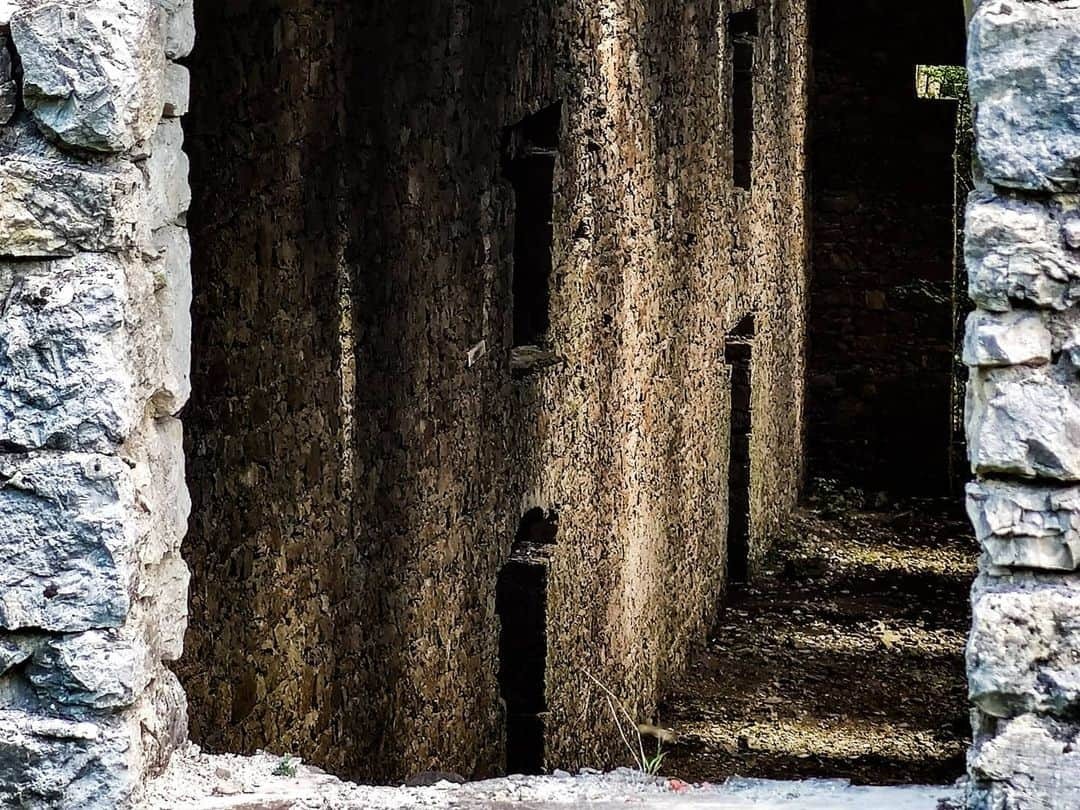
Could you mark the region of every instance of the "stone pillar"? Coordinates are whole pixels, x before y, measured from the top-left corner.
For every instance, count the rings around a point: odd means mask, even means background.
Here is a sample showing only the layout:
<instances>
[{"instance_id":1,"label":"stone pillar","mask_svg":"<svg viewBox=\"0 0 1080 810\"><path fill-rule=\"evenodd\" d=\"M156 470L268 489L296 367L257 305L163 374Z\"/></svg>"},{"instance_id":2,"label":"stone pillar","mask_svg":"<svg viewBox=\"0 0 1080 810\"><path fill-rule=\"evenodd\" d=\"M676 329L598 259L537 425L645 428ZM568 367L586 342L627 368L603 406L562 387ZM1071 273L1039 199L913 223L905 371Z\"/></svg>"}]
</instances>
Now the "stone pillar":
<instances>
[{"instance_id":1,"label":"stone pillar","mask_svg":"<svg viewBox=\"0 0 1080 810\"><path fill-rule=\"evenodd\" d=\"M968 764L973 783L972 808L997 810L1080 807L1080 309L1080 27L1080 1L979 0L970 28L969 62L981 179L967 211L967 259L972 296L978 308L969 318L964 358L971 371L967 419L970 459L978 479L968 487L968 508L983 549L980 575L973 589L974 626L966 654L976 736Z\"/></svg>"},{"instance_id":2,"label":"stone pillar","mask_svg":"<svg viewBox=\"0 0 1080 810\"><path fill-rule=\"evenodd\" d=\"M187 107L187 70L171 61L191 52L193 33L191 0L0 0L0 806L92 809L125 807L187 732L184 694L166 664L180 655L186 619L187 570L178 553L188 518L180 424L174 417L189 395L190 273L185 213L190 199L180 120Z\"/></svg>"}]
</instances>

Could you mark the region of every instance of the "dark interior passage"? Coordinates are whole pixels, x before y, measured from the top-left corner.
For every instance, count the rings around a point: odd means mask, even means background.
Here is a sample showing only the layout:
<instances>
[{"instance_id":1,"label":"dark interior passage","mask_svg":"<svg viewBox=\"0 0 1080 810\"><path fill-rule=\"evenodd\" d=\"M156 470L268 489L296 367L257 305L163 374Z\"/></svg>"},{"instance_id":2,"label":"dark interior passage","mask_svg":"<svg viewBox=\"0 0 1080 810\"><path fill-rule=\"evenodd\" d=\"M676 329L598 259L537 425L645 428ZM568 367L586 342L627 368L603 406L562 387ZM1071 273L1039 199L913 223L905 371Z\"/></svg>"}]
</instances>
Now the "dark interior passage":
<instances>
[{"instance_id":1,"label":"dark interior passage","mask_svg":"<svg viewBox=\"0 0 1080 810\"><path fill-rule=\"evenodd\" d=\"M750 529L751 438L752 432L752 380L754 325L753 315L747 315L725 341L725 360L731 371L731 402L729 448L727 556L727 579L730 584L745 583L749 574Z\"/></svg>"},{"instance_id":2,"label":"dark interior passage","mask_svg":"<svg viewBox=\"0 0 1080 810\"><path fill-rule=\"evenodd\" d=\"M508 773L534 774L543 772L545 761L545 721L547 706L545 677L547 660L547 595L549 552L547 548L530 540L516 542L510 559L500 572L496 597L496 610L500 620L499 655L499 683L506 714L506 769ZM527 515L518 536L534 534L538 528L550 525Z\"/></svg>"},{"instance_id":3,"label":"dark interior passage","mask_svg":"<svg viewBox=\"0 0 1080 810\"><path fill-rule=\"evenodd\" d=\"M813 233L807 416L810 477L826 477L870 491L940 493L949 487L953 361L955 103L922 101L915 90L917 64L964 64L964 24L961 5L922 0L897 4L878 0L817 3L813 27L814 83L811 101Z\"/></svg>"}]
</instances>

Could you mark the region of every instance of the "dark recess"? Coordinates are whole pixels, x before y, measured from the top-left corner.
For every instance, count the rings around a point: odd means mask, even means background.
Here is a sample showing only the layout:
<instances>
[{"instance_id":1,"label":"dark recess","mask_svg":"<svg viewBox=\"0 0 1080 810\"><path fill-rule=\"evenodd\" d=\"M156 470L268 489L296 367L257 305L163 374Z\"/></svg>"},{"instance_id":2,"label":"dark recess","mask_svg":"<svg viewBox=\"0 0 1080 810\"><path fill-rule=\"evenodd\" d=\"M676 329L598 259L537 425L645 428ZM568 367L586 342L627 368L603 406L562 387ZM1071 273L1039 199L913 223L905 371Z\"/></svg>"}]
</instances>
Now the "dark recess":
<instances>
[{"instance_id":1,"label":"dark recess","mask_svg":"<svg viewBox=\"0 0 1080 810\"><path fill-rule=\"evenodd\" d=\"M727 576L729 584L746 583L749 574L750 492L751 473L750 444L752 429L752 409L751 405L754 326L754 315L746 315L727 337L725 344L725 361L731 366L731 386L730 451L728 487Z\"/></svg>"},{"instance_id":2,"label":"dark recess","mask_svg":"<svg viewBox=\"0 0 1080 810\"><path fill-rule=\"evenodd\" d=\"M758 33L757 12L753 10L729 14L728 28L729 44L733 67L732 106L733 156L733 182L737 188L750 189L752 184L753 145L754 135L754 62L755 44Z\"/></svg>"},{"instance_id":3,"label":"dark recess","mask_svg":"<svg viewBox=\"0 0 1080 810\"><path fill-rule=\"evenodd\" d=\"M552 264L554 171L557 156L562 103L551 106L526 118L508 131L505 171L514 188L515 200L513 266L513 346L541 345L545 344L550 324L550 279Z\"/></svg>"}]
</instances>

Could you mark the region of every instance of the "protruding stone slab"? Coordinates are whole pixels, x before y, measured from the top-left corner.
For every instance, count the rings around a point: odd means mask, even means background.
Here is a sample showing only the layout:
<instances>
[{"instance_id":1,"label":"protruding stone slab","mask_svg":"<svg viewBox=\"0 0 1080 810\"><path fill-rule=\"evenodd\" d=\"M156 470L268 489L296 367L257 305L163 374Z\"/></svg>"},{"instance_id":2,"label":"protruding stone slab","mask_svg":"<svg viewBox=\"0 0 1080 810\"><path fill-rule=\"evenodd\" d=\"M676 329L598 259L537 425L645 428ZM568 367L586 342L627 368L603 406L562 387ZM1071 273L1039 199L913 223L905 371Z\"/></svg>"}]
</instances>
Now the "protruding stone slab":
<instances>
[{"instance_id":1,"label":"protruding stone slab","mask_svg":"<svg viewBox=\"0 0 1080 810\"><path fill-rule=\"evenodd\" d=\"M983 476L1006 475L1072 481L1080 480L1080 381L1071 365L1035 367L1015 367L975 371L969 380L967 406L967 429L969 458L976 473Z\"/></svg>"},{"instance_id":2,"label":"protruding stone slab","mask_svg":"<svg viewBox=\"0 0 1080 810\"><path fill-rule=\"evenodd\" d=\"M148 180L148 204L145 215L152 231L163 227L183 224L191 201L191 192L188 180L189 162L183 150L184 137L181 122L175 119L165 119L155 132L151 142L152 151L146 162L146 169Z\"/></svg>"},{"instance_id":3,"label":"protruding stone slab","mask_svg":"<svg viewBox=\"0 0 1080 810\"><path fill-rule=\"evenodd\" d=\"M1012 0L990 0L980 3L970 27L968 66L972 99L977 111L976 125L978 154L987 179L998 186L1047 191L1071 191L1080 187L1080 120L1075 113L1080 94L1080 27L1076 22L1079 10L1075 2L1016 2Z\"/></svg>"},{"instance_id":4,"label":"protruding stone slab","mask_svg":"<svg viewBox=\"0 0 1080 810\"><path fill-rule=\"evenodd\" d=\"M10 21L12 36L23 65L23 100L41 128L64 144L82 149L112 153L125 151L151 135L162 112L162 94L165 48L159 9L154 0L58 0L35 4L15 13Z\"/></svg>"},{"instance_id":5,"label":"protruding stone slab","mask_svg":"<svg viewBox=\"0 0 1080 810\"><path fill-rule=\"evenodd\" d=\"M190 73L186 67L170 62L166 67L164 78L163 103L163 115L167 118L178 118L187 114L190 104Z\"/></svg>"},{"instance_id":6,"label":"protruding stone slab","mask_svg":"<svg viewBox=\"0 0 1080 810\"><path fill-rule=\"evenodd\" d=\"M991 564L998 567L1070 571L1080 568L1080 487L1056 488L990 480L970 483L967 488L967 508L978 538Z\"/></svg>"},{"instance_id":7,"label":"protruding stone slab","mask_svg":"<svg viewBox=\"0 0 1080 810\"><path fill-rule=\"evenodd\" d=\"M1026 576L996 578L983 575L973 587L973 627L967 647L967 664L970 699L985 713L993 717L1011 717L1031 712L1073 717L1080 706L1080 587L1063 582L1047 582L1045 578Z\"/></svg>"},{"instance_id":8,"label":"protruding stone slab","mask_svg":"<svg viewBox=\"0 0 1080 810\"><path fill-rule=\"evenodd\" d=\"M972 810L1056 810L1080 806L1080 726L1052 719L1026 715L997 723L997 735L979 740L969 755L969 769L974 782Z\"/></svg>"},{"instance_id":9,"label":"protruding stone slab","mask_svg":"<svg viewBox=\"0 0 1080 810\"><path fill-rule=\"evenodd\" d=\"M1044 317L1036 312L1020 310L997 314L976 310L968 316L963 354L964 364L974 367L997 367L1015 365L1044 365L1051 361L1053 346L1052 336L1044 321Z\"/></svg>"},{"instance_id":10,"label":"protruding stone slab","mask_svg":"<svg viewBox=\"0 0 1080 810\"><path fill-rule=\"evenodd\" d=\"M38 628L60 633L122 626L129 612L138 537L136 494L128 464L116 457L87 454L47 454L0 456L0 562L0 629Z\"/></svg>"},{"instance_id":11,"label":"protruding stone slab","mask_svg":"<svg viewBox=\"0 0 1080 810\"><path fill-rule=\"evenodd\" d=\"M968 203L965 251L971 298L982 308L994 311L1008 311L1016 301L1044 308L1064 310L1080 302L1080 253L1066 242L1068 227L1078 221L1071 199L1058 199L1051 202L1020 200L984 195L973 195Z\"/></svg>"}]
</instances>

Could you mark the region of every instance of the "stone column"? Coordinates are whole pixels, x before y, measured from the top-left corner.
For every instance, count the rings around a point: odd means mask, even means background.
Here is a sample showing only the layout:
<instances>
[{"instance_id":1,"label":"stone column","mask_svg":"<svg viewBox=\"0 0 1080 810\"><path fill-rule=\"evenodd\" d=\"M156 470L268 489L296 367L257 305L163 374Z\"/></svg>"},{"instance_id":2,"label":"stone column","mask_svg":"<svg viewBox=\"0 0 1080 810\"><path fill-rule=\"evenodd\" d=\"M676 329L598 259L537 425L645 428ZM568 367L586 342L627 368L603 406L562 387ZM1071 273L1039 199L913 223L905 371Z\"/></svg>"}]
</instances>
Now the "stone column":
<instances>
[{"instance_id":1,"label":"stone column","mask_svg":"<svg viewBox=\"0 0 1080 810\"><path fill-rule=\"evenodd\" d=\"M194 41L191 0L0 0L0 806L91 809L124 807L187 733L184 693L165 663L180 656L186 619L187 569L178 554L188 512L178 411L189 396L190 274L185 214L190 198L179 117L187 107L187 70L171 60L188 55Z\"/></svg>"},{"instance_id":2,"label":"stone column","mask_svg":"<svg viewBox=\"0 0 1080 810\"><path fill-rule=\"evenodd\" d=\"M968 764L973 783L972 808L995 810L1080 807L1080 375L1080 87L1080 0L979 0L970 25L969 62L981 180L967 212L967 259L972 296L978 308L969 319L964 359L971 370L967 420L970 458L978 480L968 487L968 508L982 546L981 573L973 589L974 626L966 654L976 736Z\"/></svg>"}]
</instances>

